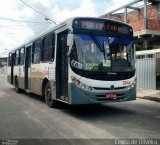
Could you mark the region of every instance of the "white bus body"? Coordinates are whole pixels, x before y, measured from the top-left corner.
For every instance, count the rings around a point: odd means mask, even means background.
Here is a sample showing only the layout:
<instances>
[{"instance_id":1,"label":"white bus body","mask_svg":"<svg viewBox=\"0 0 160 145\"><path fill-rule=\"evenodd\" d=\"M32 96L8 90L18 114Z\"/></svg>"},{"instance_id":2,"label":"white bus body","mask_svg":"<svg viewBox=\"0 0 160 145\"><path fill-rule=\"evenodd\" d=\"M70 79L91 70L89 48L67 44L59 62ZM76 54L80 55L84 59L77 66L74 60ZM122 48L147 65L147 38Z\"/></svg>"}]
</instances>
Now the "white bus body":
<instances>
[{"instance_id":1,"label":"white bus body","mask_svg":"<svg viewBox=\"0 0 160 145\"><path fill-rule=\"evenodd\" d=\"M45 97L46 104L50 107L55 107L57 100L68 104L85 104L98 103L115 102L135 100L136 98L136 80L134 59L133 36L132 28L126 24L110 20L95 18L71 18L58 25L54 28L21 45L9 53L7 73L8 82L14 85L17 92L25 90Z\"/></svg>"}]
</instances>

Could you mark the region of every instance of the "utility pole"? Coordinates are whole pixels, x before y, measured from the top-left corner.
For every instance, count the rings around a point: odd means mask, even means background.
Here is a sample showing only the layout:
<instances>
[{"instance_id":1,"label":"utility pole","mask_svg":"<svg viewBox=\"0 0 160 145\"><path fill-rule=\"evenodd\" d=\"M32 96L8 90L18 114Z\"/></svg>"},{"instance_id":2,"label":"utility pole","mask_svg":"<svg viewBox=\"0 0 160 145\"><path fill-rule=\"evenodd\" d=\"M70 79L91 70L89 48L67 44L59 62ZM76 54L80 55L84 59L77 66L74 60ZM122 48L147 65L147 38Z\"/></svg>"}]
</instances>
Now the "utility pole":
<instances>
[{"instance_id":1,"label":"utility pole","mask_svg":"<svg viewBox=\"0 0 160 145\"><path fill-rule=\"evenodd\" d=\"M125 7L124 10L124 22L127 23L127 7Z\"/></svg>"},{"instance_id":2,"label":"utility pole","mask_svg":"<svg viewBox=\"0 0 160 145\"><path fill-rule=\"evenodd\" d=\"M147 0L144 0L144 29L147 29L148 27L147 12Z\"/></svg>"}]
</instances>

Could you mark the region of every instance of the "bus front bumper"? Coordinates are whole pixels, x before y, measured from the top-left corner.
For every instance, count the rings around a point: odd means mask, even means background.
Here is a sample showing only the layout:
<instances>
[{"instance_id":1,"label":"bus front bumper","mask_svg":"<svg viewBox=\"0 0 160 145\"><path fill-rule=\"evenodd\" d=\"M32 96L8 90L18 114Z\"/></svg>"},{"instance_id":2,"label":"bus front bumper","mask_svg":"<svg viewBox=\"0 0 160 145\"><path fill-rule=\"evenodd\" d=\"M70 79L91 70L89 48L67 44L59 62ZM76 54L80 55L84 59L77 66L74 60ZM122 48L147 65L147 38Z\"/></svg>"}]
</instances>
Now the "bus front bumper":
<instances>
[{"instance_id":1,"label":"bus front bumper","mask_svg":"<svg viewBox=\"0 0 160 145\"><path fill-rule=\"evenodd\" d=\"M99 103L116 102L120 102L127 101L136 100L136 83L135 86L129 89L123 89L111 91L106 90L108 91L98 92L92 92L91 90L91 92L83 90L79 88L74 84L70 83L72 84L69 84L69 88L67 89L69 89L68 93L69 97L69 104L95 104ZM115 99L110 99L109 97L109 100L106 96L107 93L115 93L117 95L116 99L114 98Z\"/></svg>"}]
</instances>

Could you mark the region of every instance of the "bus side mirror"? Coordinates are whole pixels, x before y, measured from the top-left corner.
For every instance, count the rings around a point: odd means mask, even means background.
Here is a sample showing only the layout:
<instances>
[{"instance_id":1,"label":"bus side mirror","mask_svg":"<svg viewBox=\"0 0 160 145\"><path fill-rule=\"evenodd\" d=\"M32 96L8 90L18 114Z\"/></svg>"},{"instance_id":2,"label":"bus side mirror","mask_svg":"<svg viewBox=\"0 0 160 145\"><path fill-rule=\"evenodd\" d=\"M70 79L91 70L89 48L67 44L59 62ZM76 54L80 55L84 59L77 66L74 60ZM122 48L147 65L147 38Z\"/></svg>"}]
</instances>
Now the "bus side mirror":
<instances>
[{"instance_id":1,"label":"bus side mirror","mask_svg":"<svg viewBox=\"0 0 160 145\"><path fill-rule=\"evenodd\" d=\"M74 40L74 35L72 34L68 34L67 39L67 46L69 46L69 50L68 51L67 56L69 56L71 52Z\"/></svg>"}]
</instances>

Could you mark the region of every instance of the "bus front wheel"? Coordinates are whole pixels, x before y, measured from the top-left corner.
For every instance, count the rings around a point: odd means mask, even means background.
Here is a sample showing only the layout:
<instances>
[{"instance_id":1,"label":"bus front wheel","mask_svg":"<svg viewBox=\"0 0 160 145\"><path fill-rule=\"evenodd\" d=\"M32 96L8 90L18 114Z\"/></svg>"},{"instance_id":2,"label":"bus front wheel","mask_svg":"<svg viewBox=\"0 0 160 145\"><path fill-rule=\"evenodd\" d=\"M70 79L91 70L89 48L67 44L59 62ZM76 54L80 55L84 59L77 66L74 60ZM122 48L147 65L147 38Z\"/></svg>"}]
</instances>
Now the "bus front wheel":
<instances>
[{"instance_id":1,"label":"bus front wheel","mask_svg":"<svg viewBox=\"0 0 160 145\"><path fill-rule=\"evenodd\" d=\"M57 106L57 101L53 99L52 98L53 93L52 95L51 85L50 82L48 82L45 87L45 101L47 105L51 108L56 108Z\"/></svg>"}]
</instances>

